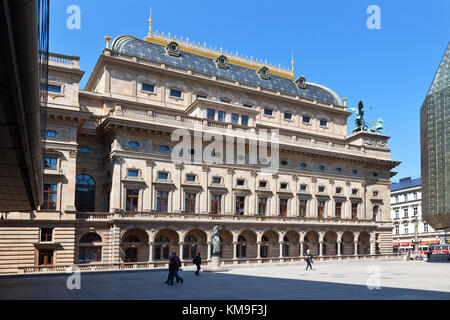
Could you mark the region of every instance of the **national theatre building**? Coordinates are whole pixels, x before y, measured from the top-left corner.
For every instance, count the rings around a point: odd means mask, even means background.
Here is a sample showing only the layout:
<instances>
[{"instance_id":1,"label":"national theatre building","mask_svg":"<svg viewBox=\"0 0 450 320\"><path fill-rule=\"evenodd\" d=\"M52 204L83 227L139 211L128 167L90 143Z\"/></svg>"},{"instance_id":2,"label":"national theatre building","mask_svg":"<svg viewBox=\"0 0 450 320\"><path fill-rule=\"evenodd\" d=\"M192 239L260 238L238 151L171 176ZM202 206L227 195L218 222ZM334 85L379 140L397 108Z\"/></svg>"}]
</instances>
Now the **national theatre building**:
<instances>
[{"instance_id":1,"label":"national theatre building","mask_svg":"<svg viewBox=\"0 0 450 320\"><path fill-rule=\"evenodd\" d=\"M187 265L197 251L208 262L211 256L211 236L214 225L220 228L222 264L281 263L301 261L308 248L317 260L385 257L392 254L392 225L390 209L390 179L398 162L391 160L387 136L363 130L347 136L347 119L352 113L347 110L346 101L324 86L308 82L304 77L294 78L294 64L288 69L172 37L150 32L144 40L129 36L120 36L111 42L109 37L84 90L78 87L84 72L80 70L78 57L51 54L49 58L48 105L41 109L46 118L42 138L44 199L38 211L1 213L0 230L0 273L64 271L67 266L76 264L83 270L98 270L166 267L170 252L176 252ZM192 138L192 148L186 141L189 134Z\"/></svg>"}]
</instances>

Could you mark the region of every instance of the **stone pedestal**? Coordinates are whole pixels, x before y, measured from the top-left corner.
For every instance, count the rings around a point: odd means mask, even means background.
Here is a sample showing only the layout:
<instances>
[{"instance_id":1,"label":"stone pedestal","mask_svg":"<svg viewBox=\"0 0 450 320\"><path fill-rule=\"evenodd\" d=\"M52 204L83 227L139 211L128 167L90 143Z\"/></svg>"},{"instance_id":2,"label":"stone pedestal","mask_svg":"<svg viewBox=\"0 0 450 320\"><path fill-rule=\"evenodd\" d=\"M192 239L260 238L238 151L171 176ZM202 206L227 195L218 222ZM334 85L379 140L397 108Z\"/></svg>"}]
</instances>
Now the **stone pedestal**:
<instances>
[{"instance_id":1,"label":"stone pedestal","mask_svg":"<svg viewBox=\"0 0 450 320\"><path fill-rule=\"evenodd\" d=\"M212 255L211 258L210 265L202 271L207 272L221 272L230 270L228 268L224 268L220 266L220 256L216 255Z\"/></svg>"}]
</instances>

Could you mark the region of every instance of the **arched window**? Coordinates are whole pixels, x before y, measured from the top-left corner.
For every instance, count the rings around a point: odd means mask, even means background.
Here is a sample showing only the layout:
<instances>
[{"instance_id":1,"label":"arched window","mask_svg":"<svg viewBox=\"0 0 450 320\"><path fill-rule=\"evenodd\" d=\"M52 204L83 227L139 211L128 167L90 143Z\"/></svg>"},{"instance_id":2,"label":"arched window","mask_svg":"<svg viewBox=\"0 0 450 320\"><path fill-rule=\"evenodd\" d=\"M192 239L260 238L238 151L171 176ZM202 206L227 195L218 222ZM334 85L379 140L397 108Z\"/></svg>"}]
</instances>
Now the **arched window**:
<instances>
[{"instance_id":1,"label":"arched window","mask_svg":"<svg viewBox=\"0 0 450 320\"><path fill-rule=\"evenodd\" d=\"M376 221L380 220L379 219L379 208L376 204L373 208L373 219Z\"/></svg>"},{"instance_id":2,"label":"arched window","mask_svg":"<svg viewBox=\"0 0 450 320\"><path fill-rule=\"evenodd\" d=\"M140 242L140 239L135 235L128 235L123 241L124 243L139 242Z\"/></svg>"},{"instance_id":3,"label":"arched window","mask_svg":"<svg viewBox=\"0 0 450 320\"><path fill-rule=\"evenodd\" d=\"M237 257L240 258L246 257L246 251L247 241L245 237L241 236L238 237L237 252Z\"/></svg>"},{"instance_id":4,"label":"arched window","mask_svg":"<svg viewBox=\"0 0 450 320\"><path fill-rule=\"evenodd\" d=\"M157 260L163 260L169 259L169 254L170 242L168 237L163 235L161 235L155 238L155 246L154 259Z\"/></svg>"},{"instance_id":5,"label":"arched window","mask_svg":"<svg viewBox=\"0 0 450 320\"><path fill-rule=\"evenodd\" d=\"M76 191L75 204L78 212L91 212L95 211L95 182L93 178L87 175L82 174L76 176Z\"/></svg>"},{"instance_id":6,"label":"arched window","mask_svg":"<svg viewBox=\"0 0 450 320\"><path fill-rule=\"evenodd\" d=\"M79 254L78 259L79 263L101 262L102 256L102 246L98 244L102 242L101 236L94 232L88 232L81 237L79 241Z\"/></svg>"},{"instance_id":7,"label":"arched window","mask_svg":"<svg viewBox=\"0 0 450 320\"><path fill-rule=\"evenodd\" d=\"M267 236L263 236L260 250L260 254L261 258L267 258L268 256L268 240Z\"/></svg>"},{"instance_id":8,"label":"arched window","mask_svg":"<svg viewBox=\"0 0 450 320\"><path fill-rule=\"evenodd\" d=\"M196 256L198 243L197 239L193 236L189 235L190 236L186 236L184 240L185 243L183 247L183 259L187 259L191 258L192 259Z\"/></svg>"},{"instance_id":9,"label":"arched window","mask_svg":"<svg viewBox=\"0 0 450 320\"><path fill-rule=\"evenodd\" d=\"M89 232L82 236L79 242L85 244L87 243L92 244L95 242L102 242L102 240L101 236L94 232Z\"/></svg>"},{"instance_id":10,"label":"arched window","mask_svg":"<svg viewBox=\"0 0 450 320\"><path fill-rule=\"evenodd\" d=\"M284 242L283 245L283 250L282 254L284 257L288 257L289 255L289 250L290 244L289 240L285 235L283 241Z\"/></svg>"}]
</instances>

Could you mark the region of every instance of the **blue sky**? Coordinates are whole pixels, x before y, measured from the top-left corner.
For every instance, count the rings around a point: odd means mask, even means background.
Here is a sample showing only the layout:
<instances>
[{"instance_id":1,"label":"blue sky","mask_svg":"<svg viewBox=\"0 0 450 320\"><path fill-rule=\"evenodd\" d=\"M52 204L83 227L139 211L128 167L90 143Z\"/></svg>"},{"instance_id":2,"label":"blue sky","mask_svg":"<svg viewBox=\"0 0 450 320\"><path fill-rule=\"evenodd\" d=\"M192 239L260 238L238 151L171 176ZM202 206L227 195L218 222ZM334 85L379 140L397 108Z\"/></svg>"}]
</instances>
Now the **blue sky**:
<instances>
[{"instance_id":1,"label":"blue sky","mask_svg":"<svg viewBox=\"0 0 450 320\"><path fill-rule=\"evenodd\" d=\"M153 29L216 47L264 60L290 68L292 50L295 57L295 76L304 75L308 81L324 85L335 91L339 96L348 98L348 105L354 107L362 100L365 106L373 109L365 114L370 122L382 117L391 137L389 144L393 159L403 163L393 171L400 172L393 180L407 176L420 177L420 118L419 111L450 38L450 0L408 1L392 0L384 1L378 0L366 1L362 0L272 1L212 1L198 0L192 1L94 0L51 0L50 23L50 51L81 57L80 66L86 73L80 85L83 89L105 43L104 36L108 35L114 38L125 33L143 38L148 30L149 7L152 7ZM81 8L81 29L71 29L66 28L67 9L72 4ZM378 5L381 11L381 29L368 30L366 22L370 15L366 11L369 5ZM348 121L349 134L353 127L354 115Z\"/></svg>"}]
</instances>

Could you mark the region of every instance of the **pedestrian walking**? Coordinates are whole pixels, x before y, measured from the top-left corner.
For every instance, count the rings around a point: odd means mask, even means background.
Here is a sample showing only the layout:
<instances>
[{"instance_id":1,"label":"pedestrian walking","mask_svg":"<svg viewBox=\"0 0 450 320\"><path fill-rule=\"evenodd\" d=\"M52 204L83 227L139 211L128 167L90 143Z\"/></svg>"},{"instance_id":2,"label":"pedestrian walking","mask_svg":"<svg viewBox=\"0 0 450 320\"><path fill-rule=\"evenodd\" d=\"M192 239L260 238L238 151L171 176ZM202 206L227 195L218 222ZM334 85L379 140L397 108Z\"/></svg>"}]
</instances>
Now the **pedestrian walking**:
<instances>
[{"instance_id":1,"label":"pedestrian walking","mask_svg":"<svg viewBox=\"0 0 450 320\"><path fill-rule=\"evenodd\" d=\"M180 267L181 267L181 262L179 258L174 251L171 255L169 262L169 280L168 285L173 285L173 279L175 276L177 283L180 282L183 284L184 280L183 278L179 276L178 272Z\"/></svg>"},{"instance_id":2,"label":"pedestrian walking","mask_svg":"<svg viewBox=\"0 0 450 320\"><path fill-rule=\"evenodd\" d=\"M307 253L306 256L306 260L307 264L306 269L307 271L309 266L312 271L313 256L310 251L309 249L305 252Z\"/></svg>"},{"instance_id":3,"label":"pedestrian walking","mask_svg":"<svg viewBox=\"0 0 450 320\"><path fill-rule=\"evenodd\" d=\"M196 265L197 269L197 271L195 271L195 275L199 276L199 272L201 268L200 265L201 265L201 261L200 252L198 252L196 256L195 256L193 260L193 264Z\"/></svg>"}]
</instances>

